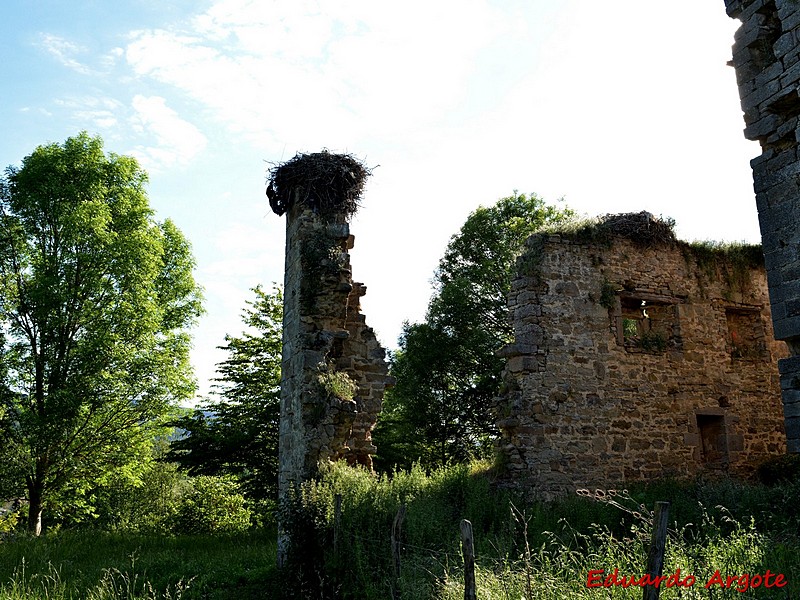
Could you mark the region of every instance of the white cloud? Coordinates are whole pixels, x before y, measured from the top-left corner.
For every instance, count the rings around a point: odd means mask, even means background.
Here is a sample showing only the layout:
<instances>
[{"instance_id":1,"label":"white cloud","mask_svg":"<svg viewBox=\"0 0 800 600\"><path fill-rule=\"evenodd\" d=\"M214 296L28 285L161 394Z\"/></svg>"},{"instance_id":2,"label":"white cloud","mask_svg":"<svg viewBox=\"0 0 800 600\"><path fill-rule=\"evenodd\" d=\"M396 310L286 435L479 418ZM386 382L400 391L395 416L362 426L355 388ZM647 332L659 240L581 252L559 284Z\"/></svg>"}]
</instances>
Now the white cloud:
<instances>
[{"instance_id":1,"label":"white cloud","mask_svg":"<svg viewBox=\"0 0 800 600\"><path fill-rule=\"evenodd\" d=\"M165 30L135 32L125 55L136 73L176 87L210 108L221 121L259 146L273 148L288 143L294 148L326 146L343 147L355 145L366 136L396 136L409 131L422 131L447 115L463 99L477 53L501 34L517 26L483 0L443 0L434 4L415 0L394 6L359 0L334 7L321 2L222 0L193 21L194 30L177 33Z\"/></svg>"},{"instance_id":2,"label":"white cloud","mask_svg":"<svg viewBox=\"0 0 800 600\"><path fill-rule=\"evenodd\" d=\"M95 74L92 69L76 59L75 55L86 53L87 49L54 34L41 34L39 45L55 58L63 65L80 73L86 75Z\"/></svg>"},{"instance_id":3,"label":"white cloud","mask_svg":"<svg viewBox=\"0 0 800 600\"><path fill-rule=\"evenodd\" d=\"M274 239L281 237L282 222L274 220L256 225L243 222L231 222L214 233L209 240L213 248L213 259L200 267L198 275L209 292L229 307L242 305L242 296L248 288L259 283L264 283L265 272L270 271L282 270L284 257L282 252L276 255Z\"/></svg>"},{"instance_id":4,"label":"white cloud","mask_svg":"<svg viewBox=\"0 0 800 600\"><path fill-rule=\"evenodd\" d=\"M156 145L138 145L131 153L136 156L147 170L156 171L187 164L206 147L207 140L197 127L179 117L175 111L167 106L165 98L157 96L147 97L138 95L133 98L132 106L135 113L132 119L132 125L137 133L155 137Z\"/></svg>"},{"instance_id":5,"label":"white cloud","mask_svg":"<svg viewBox=\"0 0 800 600\"><path fill-rule=\"evenodd\" d=\"M45 108L32 108L29 106L24 106L18 110L24 114L29 113L34 111L38 114L48 118L52 117L54 115L50 111Z\"/></svg>"},{"instance_id":6,"label":"white cloud","mask_svg":"<svg viewBox=\"0 0 800 600\"><path fill-rule=\"evenodd\" d=\"M124 105L115 99L105 96L90 96L86 95L53 100L55 105L70 112L71 118L78 122L78 126L83 129L89 129L95 131L109 130L118 124L120 113L125 110Z\"/></svg>"},{"instance_id":7,"label":"white cloud","mask_svg":"<svg viewBox=\"0 0 800 600\"><path fill-rule=\"evenodd\" d=\"M114 68L125 55L125 50L120 47L115 47L105 54L100 57L100 64L107 70Z\"/></svg>"}]
</instances>

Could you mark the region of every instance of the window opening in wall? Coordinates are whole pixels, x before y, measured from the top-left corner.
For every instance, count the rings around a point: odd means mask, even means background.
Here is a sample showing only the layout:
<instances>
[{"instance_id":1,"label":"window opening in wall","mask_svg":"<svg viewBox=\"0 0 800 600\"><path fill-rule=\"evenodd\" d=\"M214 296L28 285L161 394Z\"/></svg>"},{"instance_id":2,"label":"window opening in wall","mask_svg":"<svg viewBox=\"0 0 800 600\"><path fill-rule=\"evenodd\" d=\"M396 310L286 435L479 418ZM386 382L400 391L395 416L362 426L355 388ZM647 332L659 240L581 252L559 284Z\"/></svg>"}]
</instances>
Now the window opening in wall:
<instances>
[{"instance_id":1,"label":"window opening in wall","mask_svg":"<svg viewBox=\"0 0 800 600\"><path fill-rule=\"evenodd\" d=\"M674 343L676 313L674 304L668 303L661 303L634 296L620 297L620 309L617 321L617 339L620 344L632 351L641 351L653 353L660 353L665 351L670 343Z\"/></svg>"},{"instance_id":2,"label":"window opening in wall","mask_svg":"<svg viewBox=\"0 0 800 600\"><path fill-rule=\"evenodd\" d=\"M707 464L722 463L727 459L727 440L723 415L717 415L697 414L696 416L698 429L701 443L701 458L702 462Z\"/></svg>"},{"instance_id":3,"label":"window opening in wall","mask_svg":"<svg viewBox=\"0 0 800 600\"><path fill-rule=\"evenodd\" d=\"M764 330L760 310L756 308L734 307L727 307L725 311L728 330L728 349L732 359L751 360L769 360Z\"/></svg>"}]
</instances>

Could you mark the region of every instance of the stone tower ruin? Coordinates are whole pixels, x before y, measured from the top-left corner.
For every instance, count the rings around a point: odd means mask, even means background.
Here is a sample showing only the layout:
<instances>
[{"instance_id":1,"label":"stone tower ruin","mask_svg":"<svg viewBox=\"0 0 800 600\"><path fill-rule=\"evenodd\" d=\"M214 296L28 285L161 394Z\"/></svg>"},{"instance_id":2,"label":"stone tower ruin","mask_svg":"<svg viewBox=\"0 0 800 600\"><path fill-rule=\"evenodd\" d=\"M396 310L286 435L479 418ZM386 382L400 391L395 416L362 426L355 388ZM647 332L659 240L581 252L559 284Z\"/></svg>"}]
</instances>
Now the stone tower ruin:
<instances>
[{"instance_id":1,"label":"stone tower ruin","mask_svg":"<svg viewBox=\"0 0 800 600\"><path fill-rule=\"evenodd\" d=\"M355 211L368 171L351 156L321 152L301 155L273 169L267 194L274 213L287 216L286 230L279 464L279 496L283 499L293 486L314 477L321 463L342 459L371 468L376 449L371 440L371 433L381 408L384 388L392 382L384 358L386 354L360 312L360 297L366 293L366 285L352 281L349 252L355 240L349 231L348 219Z\"/></svg>"},{"instance_id":2,"label":"stone tower ruin","mask_svg":"<svg viewBox=\"0 0 800 600\"><path fill-rule=\"evenodd\" d=\"M741 20L742 24L735 36L732 64L735 69L746 126L744 133L746 138L761 143L762 154L751 161L769 288L775 337L787 342L792 356L779 362L788 452L800 452L800 228L800 162L798 158L798 138L800 132L800 4L796 0L725 0L728 16Z\"/></svg>"}]
</instances>

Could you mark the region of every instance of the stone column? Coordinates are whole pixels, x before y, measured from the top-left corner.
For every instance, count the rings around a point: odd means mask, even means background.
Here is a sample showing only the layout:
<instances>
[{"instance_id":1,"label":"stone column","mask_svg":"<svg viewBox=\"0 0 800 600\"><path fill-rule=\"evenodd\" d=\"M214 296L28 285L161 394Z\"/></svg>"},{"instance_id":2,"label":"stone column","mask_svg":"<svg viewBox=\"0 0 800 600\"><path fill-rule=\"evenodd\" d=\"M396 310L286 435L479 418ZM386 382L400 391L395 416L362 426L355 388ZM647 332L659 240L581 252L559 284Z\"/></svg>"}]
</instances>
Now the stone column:
<instances>
[{"instance_id":1,"label":"stone column","mask_svg":"<svg viewBox=\"0 0 800 600\"><path fill-rule=\"evenodd\" d=\"M746 126L744 133L746 138L760 142L762 154L751 161L769 288L775 338L787 342L792 356L779 362L788 452L800 452L800 230L800 162L798 155L800 104L800 4L795 0L725 0L728 15L743 23L735 35L732 63L735 69Z\"/></svg>"},{"instance_id":2,"label":"stone column","mask_svg":"<svg viewBox=\"0 0 800 600\"><path fill-rule=\"evenodd\" d=\"M359 298L366 293L366 286L352 280L349 253L355 243L347 221L356 208L368 171L351 157L323 152L298 156L272 171L268 195L274 212L287 215L279 453L279 500L284 501L292 488L316 476L322 463L343 459L371 468L376 449L371 440L371 433L381 408L384 389L394 381L388 375L383 351L360 311ZM281 537L279 548L279 561L285 556L287 540Z\"/></svg>"},{"instance_id":3,"label":"stone column","mask_svg":"<svg viewBox=\"0 0 800 600\"><path fill-rule=\"evenodd\" d=\"M346 444L356 412L355 392L356 384L350 373L337 369L337 359L349 334L346 328L348 295L351 290L349 258L346 247L349 236L349 227L340 214L326 218L298 203L287 213L286 264L284 287L283 350L282 366L279 465L279 489L282 497L293 482L299 483L315 476L319 462L324 459L336 460L346 453Z\"/></svg>"}]
</instances>

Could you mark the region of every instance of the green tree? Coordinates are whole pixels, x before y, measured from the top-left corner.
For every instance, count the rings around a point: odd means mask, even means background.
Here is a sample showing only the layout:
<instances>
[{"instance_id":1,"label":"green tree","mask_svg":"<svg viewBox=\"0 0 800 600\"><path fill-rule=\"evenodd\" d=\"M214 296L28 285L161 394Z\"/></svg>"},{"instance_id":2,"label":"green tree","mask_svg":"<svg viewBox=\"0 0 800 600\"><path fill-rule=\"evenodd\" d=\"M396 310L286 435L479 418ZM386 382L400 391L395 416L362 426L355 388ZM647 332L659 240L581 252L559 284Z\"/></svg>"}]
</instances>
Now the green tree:
<instances>
[{"instance_id":1,"label":"green tree","mask_svg":"<svg viewBox=\"0 0 800 600\"><path fill-rule=\"evenodd\" d=\"M494 354L513 335L506 304L517 259L528 236L547 225L560 223L573 217L572 210L547 205L536 195L515 194L489 207L480 207L470 215L458 233L451 238L434 277L434 293L428 307L425 323L404 324L398 350L391 357L391 373L397 380L396 386L388 391L375 436L380 467L407 466L414 460L433 465L465 460L487 451L496 432L491 411L492 400L498 393L504 360Z\"/></svg>"},{"instance_id":2,"label":"green tree","mask_svg":"<svg viewBox=\"0 0 800 600\"><path fill-rule=\"evenodd\" d=\"M178 462L193 475L234 475L238 477L246 494L254 499L272 499L276 493L278 462L278 434L279 430L283 300L281 291L277 287L267 293L258 285L253 291L255 298L248 301L243 313L243 322L248 329L238 337L226 335L224 349L229 356L218 365L218 400L209 402L189 416L179 420L176 425L187 432L187 436L173 442L169 458Z\"/></svg>"},{"instance_id":3,"label":"green tree","mask_svg":"<svg viewBox=\"0 0 800 600\"><path fill-rule=\"evenodd\" d=\"M41 146L23 160L20 167L8 167L0 183L0 322L5 335L0 353L6 382L0 410L0 443L5 467L17 474L16 485L26 491L29 504L28 528L40 534L44 509L68 489L83 489L112 470L130 467L134 450L148 451L154 431L172 405L191 396L195 387L189 363L190 340L185 330L201 313L201 294L191 274L194 263L189 244L172 222L156 223L145 192L146 175L134 158L104 153L102 139L82 133L62 143Z\"/></svg>"}]
</instances>

